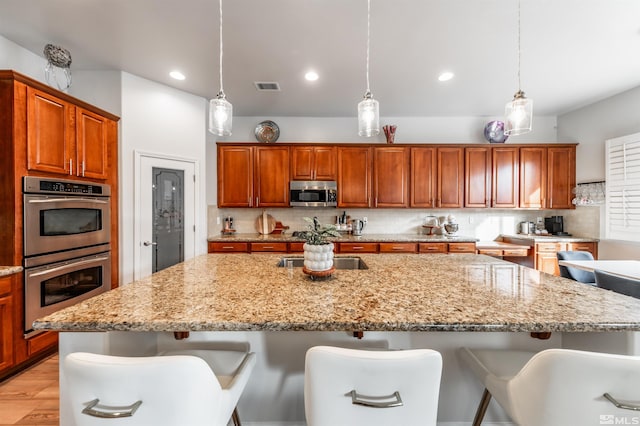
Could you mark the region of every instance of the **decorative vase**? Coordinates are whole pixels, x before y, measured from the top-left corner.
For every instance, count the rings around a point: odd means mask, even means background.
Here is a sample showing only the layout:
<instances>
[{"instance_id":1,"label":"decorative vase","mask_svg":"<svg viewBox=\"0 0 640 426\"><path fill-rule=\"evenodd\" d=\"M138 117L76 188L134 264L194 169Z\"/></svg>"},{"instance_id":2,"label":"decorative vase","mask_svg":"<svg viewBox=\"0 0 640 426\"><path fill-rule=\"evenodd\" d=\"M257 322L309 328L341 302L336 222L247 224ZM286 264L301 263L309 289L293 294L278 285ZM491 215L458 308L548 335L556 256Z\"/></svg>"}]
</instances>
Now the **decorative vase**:
<instances>
[{"instance_id":1,"label":"decorative vase","mask_svg":"<svg viewBox=\"0 0 640 426\"><path fill-rule=\"evenodd\" d=\"M304 264L305 268L311 271L324 271L329 270L333 267L334 247L334 243L329 243L318 245L313 245L306 243L303 245L304 253Z\"/></svg>"}]
</instances>

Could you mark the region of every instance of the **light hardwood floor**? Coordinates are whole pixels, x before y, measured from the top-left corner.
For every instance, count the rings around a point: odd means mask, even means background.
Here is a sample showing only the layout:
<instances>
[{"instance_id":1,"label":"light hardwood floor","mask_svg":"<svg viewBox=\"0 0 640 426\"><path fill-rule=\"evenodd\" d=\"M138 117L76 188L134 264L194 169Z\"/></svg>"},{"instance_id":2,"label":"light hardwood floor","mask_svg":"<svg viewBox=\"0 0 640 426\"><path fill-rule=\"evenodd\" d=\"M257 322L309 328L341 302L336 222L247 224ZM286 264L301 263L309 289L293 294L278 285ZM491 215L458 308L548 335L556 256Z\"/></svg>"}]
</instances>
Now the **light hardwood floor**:
<instances>
[{"instance_id":1,"label":"light hardwood floor","mask_svg":"<svg viewBox=\"0 0 640 426\"><path fill-rule=\"evenodd\" d=\"M47 358L15 376L5 381L0 383L0 426L12 425L33 426L57 426L59 422L59 403L58 354Z\"/></svg>"}]
</instances>

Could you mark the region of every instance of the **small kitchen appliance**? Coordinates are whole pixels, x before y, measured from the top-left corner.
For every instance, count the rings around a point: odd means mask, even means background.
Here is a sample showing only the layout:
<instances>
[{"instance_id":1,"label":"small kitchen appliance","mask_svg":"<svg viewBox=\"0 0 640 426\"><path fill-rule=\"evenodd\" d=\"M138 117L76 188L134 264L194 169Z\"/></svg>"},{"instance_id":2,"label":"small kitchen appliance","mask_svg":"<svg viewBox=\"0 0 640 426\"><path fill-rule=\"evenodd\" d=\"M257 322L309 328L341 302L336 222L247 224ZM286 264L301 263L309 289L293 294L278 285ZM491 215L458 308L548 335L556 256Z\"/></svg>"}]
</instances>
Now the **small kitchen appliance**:
<instances>
[{"instance_id":1,"label":"small kitchen appliance","mask_svg":"<svg viewBox=\"0 0 640 426\"><path fill-rule=\"evenodd\" d=\"M358 236L362 235L362 232L366 224L366 221L362 219L353 219L351 220L352 228L352 234L356 236Z\"/></svg>"},{"instance_id":2,"label":"small kitchen appliance","mask_svg":"<svg viewBox=\"0 0 640 426\"><path fill-rule=\"evenodd\" d=\"M236 230L233 227L233 217L229 216L228 216L224 218L224 226L222 230L222 234L225 235L233 234Z\"/></svg>"},{"instance_id":3,"label":"small kitchen appliance","mask_svg":"<svg viewBox=\"0 0 640 426\"><path fill-rule=\"evenodd\" d=\"M527 235L534 234L536 229L535 222L525 221L524 222L520 222L519 227L519 233Z\"/></svg>"},{"instance_id":4,"label":"small kitchen appliance","mask_svg":"<svg viewBox=\"0 0 640 426\"><path fill-rule=\"evenodd\" d=\"M290 206L295 207L337 207L337 183L334 181L290 181Z\"/></svg>"},{"instance_id":5,"label":"small kitchen appliance","mask_svg":"<svg viewBox=\"0 0 640 426\"><path fill-rule=\"evenodd\" d=\"M545 228L549 233L553 235L563 236L567 236L571 235L565 232L564 231L563 216L552 216L545 218Z\"/></svg>"}]
</instances>

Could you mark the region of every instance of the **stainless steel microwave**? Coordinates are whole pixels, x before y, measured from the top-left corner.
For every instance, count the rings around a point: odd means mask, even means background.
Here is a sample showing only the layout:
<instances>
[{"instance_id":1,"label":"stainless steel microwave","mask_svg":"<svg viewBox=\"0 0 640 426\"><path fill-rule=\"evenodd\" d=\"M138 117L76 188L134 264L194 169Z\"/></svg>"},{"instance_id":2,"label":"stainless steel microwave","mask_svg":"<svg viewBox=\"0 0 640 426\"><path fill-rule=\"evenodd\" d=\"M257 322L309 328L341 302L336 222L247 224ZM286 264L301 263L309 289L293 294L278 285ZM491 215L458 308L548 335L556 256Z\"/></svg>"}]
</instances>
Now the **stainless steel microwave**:
<instances>
[{"instance_id":1,"label":"stainless steel microwave","mask_svg":"<svg viewBox=\"0 0 640 426\"><path fill-rule=\"evenodd\" d=\"M290 181L290 206L295 207L337 207L337 183L334 181Z\"/></svg>"}]
</instances>

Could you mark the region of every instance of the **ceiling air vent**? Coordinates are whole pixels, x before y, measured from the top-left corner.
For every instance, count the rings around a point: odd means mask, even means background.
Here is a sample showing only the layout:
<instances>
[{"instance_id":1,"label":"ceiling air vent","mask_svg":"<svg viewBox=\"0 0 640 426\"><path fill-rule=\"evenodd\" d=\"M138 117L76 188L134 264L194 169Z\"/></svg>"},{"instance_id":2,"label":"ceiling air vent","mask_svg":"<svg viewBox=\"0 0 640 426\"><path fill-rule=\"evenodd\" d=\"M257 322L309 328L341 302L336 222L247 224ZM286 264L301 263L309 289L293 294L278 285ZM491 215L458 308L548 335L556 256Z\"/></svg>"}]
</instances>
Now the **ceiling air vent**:
<instances>
[{"instance_id":1,"label":"ceiling air vent","mask_svg":"<svg viewBox=\"0 0 640 426\"><path fill-rule=\"evenodd\" d=\"M254 82L254 84L258 91L280 91L280 88L279 83L275 82Z\"/></svg>"}]
</instances>

